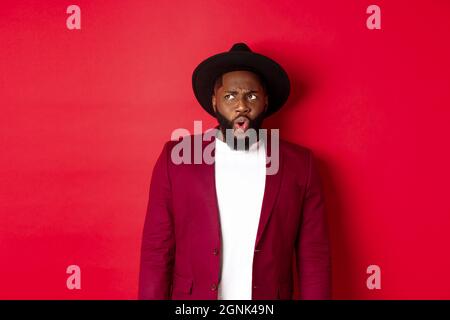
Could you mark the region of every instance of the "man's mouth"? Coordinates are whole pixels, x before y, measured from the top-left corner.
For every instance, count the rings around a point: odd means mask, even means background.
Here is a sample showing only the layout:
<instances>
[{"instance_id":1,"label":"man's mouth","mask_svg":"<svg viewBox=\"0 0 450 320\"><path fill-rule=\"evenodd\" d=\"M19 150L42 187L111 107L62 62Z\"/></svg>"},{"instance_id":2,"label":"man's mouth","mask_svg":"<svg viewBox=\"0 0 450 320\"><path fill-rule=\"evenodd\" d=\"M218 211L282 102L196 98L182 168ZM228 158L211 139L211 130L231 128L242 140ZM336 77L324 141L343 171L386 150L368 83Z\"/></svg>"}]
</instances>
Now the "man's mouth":
<instances>
[{"instance_id":1,"label":"man's mouth","mask_svg":"<svg viewBox=\"0 0 450 320\"><path fill-rule=\"evenodd\" d=\"M233 125L234 132L239 131L245 132L249 127L250 122L248 118L244 116L241 116L234 120Z\"/></svg>"}]
</instances>

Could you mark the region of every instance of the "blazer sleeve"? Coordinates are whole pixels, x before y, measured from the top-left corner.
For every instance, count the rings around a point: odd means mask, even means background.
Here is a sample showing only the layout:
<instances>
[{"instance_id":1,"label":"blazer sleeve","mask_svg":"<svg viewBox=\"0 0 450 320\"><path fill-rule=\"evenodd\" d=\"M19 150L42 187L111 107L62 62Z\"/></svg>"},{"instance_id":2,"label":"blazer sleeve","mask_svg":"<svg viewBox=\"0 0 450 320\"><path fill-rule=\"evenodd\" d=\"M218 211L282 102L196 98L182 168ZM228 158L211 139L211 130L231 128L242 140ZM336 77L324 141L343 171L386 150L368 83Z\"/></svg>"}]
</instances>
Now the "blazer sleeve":
<instances>
[{"instance_id":1,"label":"blazer sleeve","mask_svg":"<svg viewBox=\"0 0 450 320\"><path fill-rule=\"evenodd\" d=\"M175 244L175 240L173 220L171 206L171 189L168 171L169 152L169 142L166 143L154 167L151 180L147 210L144 225L142 238L140 264L138 299L144 300L165 300L170 299L171 294L172 276L174 260Z\"/></svg>"},{"instance_id":2,"label":"blazer sleeve","mask_svg":"<svg viewBox=\"0 0 450 320\"><path fill-rule=\"evenodd\" d=\"M331 260L328 227L324 203L323 190L312 152L309 150L309 172L307 180L307 184L302 211L302 220L296 240L296 261L299 284L299 295L300 299L312 300L322 300L331 299Z\"/></svg>"}]
</instances>

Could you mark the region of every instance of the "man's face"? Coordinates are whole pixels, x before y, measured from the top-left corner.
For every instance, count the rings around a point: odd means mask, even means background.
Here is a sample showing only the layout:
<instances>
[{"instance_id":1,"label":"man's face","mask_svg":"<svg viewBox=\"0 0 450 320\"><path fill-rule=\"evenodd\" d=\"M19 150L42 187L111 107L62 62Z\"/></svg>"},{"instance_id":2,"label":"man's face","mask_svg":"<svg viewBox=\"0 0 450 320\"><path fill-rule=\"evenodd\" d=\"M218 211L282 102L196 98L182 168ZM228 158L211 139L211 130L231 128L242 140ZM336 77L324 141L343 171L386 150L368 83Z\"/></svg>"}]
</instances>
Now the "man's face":
<instances>
[{"instance_id":1,"label":"man's face","mask_svg":"<svg viewBox=\"0 0 450 320\"><path fill-rule=\"evenodd\" d=\"M225 130L229 129L233 130L234 137L239 139L250 128L257 130L260 128L266 112L268 103L268 97L257 75L249 71L232 71L222 75L222 85L216 86L212 99L212 104L222 131L225 135Z\"/></svg>"}]
</instances>

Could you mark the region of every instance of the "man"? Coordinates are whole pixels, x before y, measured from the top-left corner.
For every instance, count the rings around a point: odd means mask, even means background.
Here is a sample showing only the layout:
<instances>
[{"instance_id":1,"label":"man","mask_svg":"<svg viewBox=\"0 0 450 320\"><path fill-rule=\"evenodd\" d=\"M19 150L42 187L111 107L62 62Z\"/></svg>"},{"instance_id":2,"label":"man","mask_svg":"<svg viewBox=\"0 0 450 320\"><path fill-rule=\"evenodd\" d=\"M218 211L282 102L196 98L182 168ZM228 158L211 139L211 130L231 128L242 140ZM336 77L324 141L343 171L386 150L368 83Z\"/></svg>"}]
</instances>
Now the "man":
<instances>
[{"instance_id":1,"label":"man","mask_svg":"<svg viewBox=\"0 0 450 320\"><path fill-rule=\"evenodd\" d=\"M139 299L219 299L228 300L293 299L293 259L298 276L298 291L301 299L331 299L331 269L329 240L322 188L312 154L307 148L259 134L263 119L279 110L287 100L290 90L289 78L281 66L269 58L251 51L245 43L237 43L227 52L215 55L205 60L195 69L192 79L195 96L205 110L217 118L219 124L211 142L202 141L201 152L213 144L213 164L205 163L195 164L191 162L176 164L174 158L177 141L167 141L154 167L142 240L139 288ZM268 174L268 157L277 162L276 171ZM273 145L278 147L277 159L273 158ZM256 139L246 133L251 131L256 132ZM195 150L185 153L191 158ZM196 139L193 135L186 139Z\"/></svg>"}]
</instances>

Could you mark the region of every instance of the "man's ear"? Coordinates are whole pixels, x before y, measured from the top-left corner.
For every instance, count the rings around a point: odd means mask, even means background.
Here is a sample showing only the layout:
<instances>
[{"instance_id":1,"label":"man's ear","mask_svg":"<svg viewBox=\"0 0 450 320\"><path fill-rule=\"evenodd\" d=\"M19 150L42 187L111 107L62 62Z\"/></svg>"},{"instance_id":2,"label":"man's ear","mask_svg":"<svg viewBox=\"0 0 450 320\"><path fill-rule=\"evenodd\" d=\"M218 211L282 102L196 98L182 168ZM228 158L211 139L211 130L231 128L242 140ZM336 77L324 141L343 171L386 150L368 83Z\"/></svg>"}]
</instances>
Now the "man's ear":
<instances>
[{"instance_id":1,"label":"man's ear","mask_svg":"<svg viewBox=\"0 0 450 320\"><path fill-rule=\"evenodd\" d=\"M212 104L214 112L218 112L216 110L216 97L214 93L212 96Z\"/></svg>"}]
</instances>

